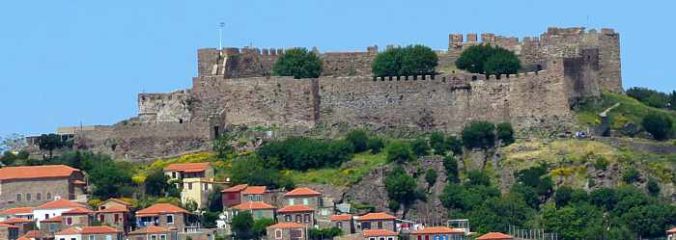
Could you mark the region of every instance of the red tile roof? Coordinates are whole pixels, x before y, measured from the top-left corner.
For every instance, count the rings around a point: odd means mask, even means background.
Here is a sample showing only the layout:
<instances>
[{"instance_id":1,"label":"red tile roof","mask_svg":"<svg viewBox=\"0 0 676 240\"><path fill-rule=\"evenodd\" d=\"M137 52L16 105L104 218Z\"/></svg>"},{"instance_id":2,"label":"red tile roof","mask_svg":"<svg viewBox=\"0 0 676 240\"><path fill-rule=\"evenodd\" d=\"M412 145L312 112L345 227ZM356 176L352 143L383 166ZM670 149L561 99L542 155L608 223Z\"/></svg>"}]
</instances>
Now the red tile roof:
<instances>
[{"instance_id":1,"label":"red tile roof","mask_svg":"<svg viewBox=\"0 0 676 240\"><path fill-rule=\"evenodd\" d=\"M512 240L513 238L512 236L498 232L490 232L488 233L483 235L477 238L477 240Z\"/></svg>"},{"instance_id":2,"label":"red tile roof","mask_svg":"<svg viewBox=\"0 0 676 240\"><path fill-rule=\"evenodd\" d=\"M201 163L181 163L171 164L164 168L164 171L189 172L190 173L198 172L201 172L206 170L210 167L210 163L208 162L203 162Z\"/></svg>"},{"instance_id":3,"label":"red tile roof","mask_svg":"<svg viewBox=\"0 0 676 240\"><path fill-rule=\"evenodd\" d=\"M86 206L82 204L78 203L65 199L58 199L60 200L56 200L49 202L48 202L37 207L35 208L38 209L59 209L76 208L80 207L81 208L86 208Z\"/></svg>"},{"instance_id":4,"label":"red tile roof","mask_svg":"<svg viewBox=\"0 0 676 240\"><path fill-rule=\"evenodd\" d=\"M299 228L305 228L305 225L293 222L281 222L276 224L275 224L268 227L268 228L279 229Z\"/></svg>"},{"instance_id":5,"label":"red tile roof","mask_svg":"<svg viewBox=\"0 0 676 240\"><path fill-rule=\"evenodd\" d=\"M127 206L132 206L132 204L124 200L116 198L110 198L108 199L101 204L104 204L108 202L113 202L121 204Z\"/></svg>"},{"instance_id":6,"label":"red tile roof","mask_svg":"<svg viewBox=\"0 0 676 240\"><path fill-rule=\"evenodd\" d=\"M357 221L377 220L394 220L397 218L393 216L383 212L378 212L380 213L369 213L362 216L357 219Z\"/></svg>"},{"instance_id":7,"label":"red tile roof","mask_svg":"<svg viewBox=\"0 0 676 240\"><path fill-rule=\"evenodd\" d=\"M299 196L318 196L322 194L312 189L304 187L299 187L301 188L297 188L283 195L286 197Z\"/></svg>"},{"instance_id":8,"label":"red tile roof","mask_svg":"<svg viewBox=\"0 0 676 240\"><path fill-rule=\"evenodd\" d=\"M115 206L111 207L108 207L108 208L96 211L96 213L115 213L124 212L128 212L130 211L126 208Z\"/></svg>"},{"instance_id":9,"label":"red tile roof","mask_svg":"<svg viewBox=\"0 0 676 240\"><path fill-rule=\"evenodd\" d=\"M70 215L80 215L91 214L95 213L95 212L89 209L82 207L77 207L63 213L61 214Z\"/></svg>"},{"instance_id":10,"label":"red tile roof","mask_svg":"<svg viewBox=\"0 0 676 240\"><path fill-rule=\"evenodd\" d=\"M0 223L0 227L13 228L19 228L16 226L8 224Z\"/></svg>"},{"instance_id":11,"label":"red tile roof","mask_svg":"<svg viewBox=\"0 0 676 240\"><path fill-rule=\"evenodd\" d=\"M41 231L35 230L31 230L27 232L23 237L30 239L31 238L43 238L47 237L40 232Z\"/></svg>"},{"instance_id":12,"label":"red tile roof","mask_svg":"<svg viewBox=\"0 0 676 240\"><path fill-rule=\"evenodd\" d=\"M63 221L63 217L61 216L56 216L54 217L40 221L43 222L61 222Z\"/></svg>"},{"instance_id":13,"label":"red tile roof","mask_svg":"<svg viewBox=\"0 0 676 240\"><path fill-rule=\"evenodd\" d=\"M239 192L243 190L249 186L246 184L239 184L223 190L220 192L226 192L224 193L233 192Z\"/></svg>"},{"instance_id":14,"label":"red tile roof","mask_svg":"<svg viewBox=\"0 0 676 240\"><path fill-rule=\"evenodd\" d=\"M366 237L370 237L389 236L395 236L399 235L395 232L390 230L380 229L366 229L364 230L363 231L363 236Z\"/></svg>"},{"instance_id":15,"label":"red tile roof","mask_svg":"<svg viewBox=\"0 0 676 240\"><path fill-rule=\"evenodd\" d=\"M147 208L137 211L136 214L138 216L148 216L157 215L165 213L189 213L188 211L184 209L168 203L157 203Z\"/></svg>"},{"instance_id":16,"label":"red tile roof","mask_svg":"<svg viewBox=\"0 0 676 240\"><path fill-rule=\"evenodd\" d=\"M13 215L28 214L32 214L33 208L34 207L16 207L14 208L10 208L0 211L0 215Z\"/></svg>"},{"instance_id":17,"label":"red tile roof","mask_svg":"<svg viewBox=\"0 0 676 240\"><path fill-rule=\"evenodd\" d=\"M672 228L668 230L667 229L667 234L672 234L676 233L676 227Z\"/></svg>"},{"instance_id":18,"label":"red tile roof","mask_svg":"<svg viewBox=\"0 0 676 240\"><path fill-rule=\"evenodd\" d=\"M34 221L24 218L11 218L1 222L0 223L9 224L26 223L30 223Z\"/></svg>"},{"instance_id":19,"label":"red tile roof","mask_svg":"<svg viewBox=\"0 0 676 240\"><path fill-rule=\"evenodd\" d=\"M244 195L260 195L265 194L266 190L266 186L249 186L241 192Z\"/></svg>"},{"instance_id":20,"label":"red tile roof","mask_svg":"<svg viewBox=\"0 0 676 240\"><path fill-rule=\"evenodd\" d=\"M455 228L444 227L442 226L439 226L435 227L425 227L425 228L413 231L411 234L464 234L464 230Z\"/></svg>"},{"instance_id":21,"label":"red tile roof","mask_svg":"<svg viewBox=\"0 0 676 240\"><path fill-rule=\"evenodd\" d=\"M233 206L233 208L241 211L248 210L260 210L271 209L275 209L275 207L264 202L258 201L254 201L256 202L247 202L239 204L240 205Z\"/></svg>"},{"instance_id":22,"label":"red tile roof","mask_svg":"<svg viewBox=\"0 0 676 240\"><path fill-rule=\"evenodd\" d=\"M330 221L348 221L352 219L352 215L348 214L340 214L338 215L334 215L330 216Z\"/></svg>"},{"instance_id":23,"label":"red tile roof","mask_svg":"<svg viewBox=\"0 0 676 240\"><path fill-rule=\"evenodd\" d=\"M313 209L305 205L291 205L282 208L278 210L279 213L283 213L302 212L310 212L314 211Z\"/></svg>"},{"instance_id":24,"label":"red tile roof","mask_svg":"<svg viewBox=\"0 0 676 240\"><path fill-rule=\"evenodd\" d=\"M151 226L146 227L144 228L138 229L129 233L130 234L148 234L165 233L170 231L168 228L156 226L151 225Z\"/></svg>"},{"instance_id":25,"label":"red tile roof","mask_svg":"<svg viewBox=\"0 0 676 240\"><path fill-rule=\"evenodd\" d=\"M8 167L0 168L0 181L5 180L31 179L54 178L66 178L75 172L79 172L79 170L65 165L45 165L43 166L30 166Z\"/></svg>"},{"instance_id":26,"label":"red tile roof","mask_svg":"<svg viewBox=\"0 0 676 240\"><path fill-rule=\"evenodd\" d=\"M100 234L115 233L119 233L120 231L114 228L107 226L87 226L83 227L72 227L55 233L55 235L68 235L89 234Z\"/></svg>"}]
</instances>

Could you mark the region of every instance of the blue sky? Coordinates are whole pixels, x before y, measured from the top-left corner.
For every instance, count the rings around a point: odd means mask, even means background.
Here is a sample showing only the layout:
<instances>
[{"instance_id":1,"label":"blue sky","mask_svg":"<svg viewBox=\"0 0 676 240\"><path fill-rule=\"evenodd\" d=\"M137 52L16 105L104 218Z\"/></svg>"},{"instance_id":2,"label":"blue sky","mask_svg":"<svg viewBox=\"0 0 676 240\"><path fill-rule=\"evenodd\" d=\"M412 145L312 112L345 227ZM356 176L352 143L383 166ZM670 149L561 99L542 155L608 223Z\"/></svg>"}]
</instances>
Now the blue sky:
<instances>
[{"instance_id":1,"label":"blue sky","mask_svg":"<svg viewBox=\"0 0 676 240\"><path fill-rule=\"evenodd\" d=\"M316 46L322 51L363 50L370 45L423 43L437 50L446 48L449 33L488 32L505 35L522 36L537 36L549 26L583 26L591 28L612 27L621 33L622 64L624 87L643 86L668 91L676 89L676 75L672 74L676 52L671 43L676 37L672 24L676 21L674 1L551 1L533 0L453 1L433 0L403 1L328 0L214 1L96 1L86 0L42 1L22 0L0 2L0 107L0 137L11 133L30 134L53 131L57 126L103 124L109 124L134 116L136 112L136 97L139 92L164 92L190 87L192 77L196 75L196 49L218 46L217 26L220 21L226 22L224 45L241 47L249 44L263 48L273 48L297 46L311 47Z\"/></svg>"}]
</instances>

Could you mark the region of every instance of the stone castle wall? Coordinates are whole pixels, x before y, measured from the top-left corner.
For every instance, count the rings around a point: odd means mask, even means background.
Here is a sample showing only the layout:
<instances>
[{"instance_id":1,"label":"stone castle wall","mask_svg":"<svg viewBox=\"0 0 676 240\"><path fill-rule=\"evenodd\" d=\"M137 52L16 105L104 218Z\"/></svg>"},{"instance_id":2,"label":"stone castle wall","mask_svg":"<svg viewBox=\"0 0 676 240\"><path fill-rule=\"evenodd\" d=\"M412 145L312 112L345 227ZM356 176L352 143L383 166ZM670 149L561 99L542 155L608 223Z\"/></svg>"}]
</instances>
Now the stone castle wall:
<instances>
[{"instance_id":1,"label":"stone castle wall","mask_svg":"<svg viewBox=\"0 0 676 240\"><path fill-rule=\"evenodd\" d=\"M192 115L191 110L193 102L192 96L189 90L181 90L169 93L141 93L138 97L138 118L144 122L177 122L181 123L190 120Z\"/></svg>"}]
</instances>

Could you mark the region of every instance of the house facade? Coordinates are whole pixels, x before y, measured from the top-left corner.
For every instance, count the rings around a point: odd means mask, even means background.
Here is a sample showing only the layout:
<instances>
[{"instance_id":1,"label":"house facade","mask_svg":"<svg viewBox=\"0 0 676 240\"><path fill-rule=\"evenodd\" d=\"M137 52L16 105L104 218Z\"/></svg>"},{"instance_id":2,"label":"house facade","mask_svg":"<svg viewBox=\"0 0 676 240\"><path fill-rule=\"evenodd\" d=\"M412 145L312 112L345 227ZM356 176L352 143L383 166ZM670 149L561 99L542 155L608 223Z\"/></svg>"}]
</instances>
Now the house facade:
<instances>
[{"instance_id":1,"label":"house facade","mask_svg":"<svg viewBox=\"0 0 676 240\"><path fill-rule=\"evenodd\" d=\"M367 229L362 232L363 239L366 240L398 240L398 236L397 232L391 231L392 230L380 229Z\"/></svg>"},{"instance_id":2,"label":"house facade","mask_svg":"<svg viewBox=\"0 0 676 240\"><path fill-rule=\"evenodd\" d=\"M307 230L305 225L292 222L283 222L279 223L266 227L267 237L268 240L303 240L307 239Z\"/></svg>"},{"instance_id":3,"label":"house facade","mask_svg":"<svg viewBox=\"0 0 676 240\"><path fill-rule=\"evenodd\" d=\"M83 204L72 201L65 199L60 199L45 203L33 209L33 216L35 220L39 223L43 220L48 219L55 217L60 216L65 212L67 212L77 208L87 208L87 206Z\"/></svg>"},{"instance_id":4,"label":"house facade","mask_svg":"<svg viewBox=\"0 0 676 240\"><path fill-rule=\"evenodd\" d=\"M189 217L191 215L187 210L168 203L159 203L136 212L136 226L140 228L151 226L156 226L168 228L173 228L180 232L186 232L189 227L193 227L194 225Z\"/></svg>"},{"instance_id":5,"label":"house facade","mask_svg":"<svg viewBox=\"0 0 676 240\"><path fill-rule=\"evenodd\" d=\"M257 220L265 218L274 219L275 217L275 207L271 205L264 202L245 202L231 208L232 214L229 215L234 217L234 216L241 212L246 212L244 211L250 212L254 220Z\"/></svg>"},{"instance_id":6,"label":"house facade","mask_svg":"<svg viewBox=\"0 0 676 240\"><path fill-rule=\"evenodd\" d=\"M154 226L149 226L127 233L127 240L179 240L178 235L176 230L164 227Z\"/></svg>"},{"instance_id":7,"label":"house facade","mask_svg":"<svg viewBox=\"0 0 676 240\"><path fill-rule=\"evenodd\" d=\"M396 232L396 217L383 212L376 213L369 213L356 218L357 226L357 230L362 233L364 230L375 229L382 229L394 231Z\"/></svg>"},{"instance_id":8,"label":"house facade","mask_svg":"<svg viewBox=\"0 0 676 240\"><path fill-rule=\"evenodd\" d=\"M458 229L441 226L435 227L426 227L421 229L415 230L411 232L411 240L464 240L466 239L465 235L465 231L462 229Z\"/></svg>"},{"instance_id":9,"label":"house facade","mask_svg":"<svg viewBox=\"0 0 676 240\"><path fill-rule=\"evenodd\" d=\"M350 214L340 214L338 215L334 215L330 216L331 227L336 227L342 230L343 234L350 234L355 233L355 229L354 225L353 216Z\"/></svg>"},{"instance_id":10,"label":"house facade","mask_svg":"<svg viewBox=\"0 0 676 240\"><path fill-rule=\"evenodd\" d=\"M214 181L214 171L210 163L206 162L204 163L189 163L171 164L164 168L165 175L169 177L169 181L177 184L177 186L181 191L181 202L185 204L193 200L197 204L199 209L206 206L209 194L214 188L214 184L221 184Z\"/></svg>"},{"instance_id":11,"label":"house facade","mask_svg":"<svg viewBox=\"0 0 676 240\"><path fill-rule=\"evenodd\" d=\"M306 228L312 228L315 224L315 210L309 206L303 205L290 205L277 210L277 222L293 222L305 225Z\"/></svg>"},{"instance_id":12,"label":"house facade","mask_svg":"<svg viewBox=\"0 0 676 240\"><path fill-rule=\"evenodd\" d=\"M33 219L33 207L13 207L15 208L10 208L2 210L0 210L0 222L4 221L11 218L18 218Z\"/></svg>"},{"instance_id":13,"label":"house facade","mask_svg":"<svg viewBox=\"0 0 676 240\"><path fill-rule=\"evenodd\" d=\"M0 239L15 240L19 237L19 231L18 227L8 224L0 223Z\"/></svg>"},{"instance_id":14,"label":"house facade","mask_svg":"<svg viewBox=\"0 0 676 240\"><path fill-rule=\"evenodd\" d=\"M9 167L0 168L0 209L18 206L38 206L47 202L59 199L65 199L83 202L87 202L86 191L86 184L84 176L80 170L63 165L46 165L44 166L31 166Z\"/></svg>"},{"instance_id":15,"label":"house facade","mask_svg":"<svg viewBox=\"0 0 676 240\"><path fill-rule=\"evenodd\" d=\"M284 194L284 206L299 205L304 205L316 210L317 209L322 206L321 199L321 193L318 192L309 188L302 187L296 188L291 191Z\"/></svg>"}]
</instances>

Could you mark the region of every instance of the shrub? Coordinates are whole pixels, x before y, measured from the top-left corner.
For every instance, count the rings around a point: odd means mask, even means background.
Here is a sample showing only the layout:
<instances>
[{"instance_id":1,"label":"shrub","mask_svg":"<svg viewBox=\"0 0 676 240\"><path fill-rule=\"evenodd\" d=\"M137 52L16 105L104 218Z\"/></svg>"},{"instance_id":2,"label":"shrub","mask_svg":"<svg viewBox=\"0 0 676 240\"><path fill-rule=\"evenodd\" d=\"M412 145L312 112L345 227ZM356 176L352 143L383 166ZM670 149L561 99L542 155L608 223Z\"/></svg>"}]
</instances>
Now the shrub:
<instances>
[{"instance_id":1,"label":"shrub","mask_svg":"<svg viewBox=\"0 0 676 240\"><path fill-rule=\"evenodd\" d=\"M490 177L482 171L472 170L473 171L468 171L467 174L468 180L467 185L474 186L490 186Z\"/></svg>"},{"instance_id":2,"label":"shrub","mask_svg":"<svg viewBox=\"0 0 676 240\"><path fill-rule=\"evenodd\" d=\"M411 205L420 197L415 179L409 175L404 171L402 167L398 166L392 171L388 174L384 181L386 189L387 190L389 199L393 200L397 203L401 204L406 208Z\"/></svg>"},{"instance_id":3,"label":"shrub","mask_svg":"<svg viewBox=\"0 0 676 240\"><path fill-rule=\"evenodd\" d=\"M557 207L562 207L566 206L569 202L571 202L572 197L573 189L567 186L563 186L556 190L556 191L554 195L554 199Z\"/></svg>"},{"instance_id":4,"label":"shrub","mask_svg":"<svg viewBox=\"0 0 676 240\"><path fill-rule=\"evenodd\" d=\"M414 75L435 74L434 70L437 65L438 59L437 55L428 47L421 45L410 45L404 48L390 48L381 53L376 56L372 64L372 71L375 76L403 76Z\"/></svg>"},{"instance_id":5,"label":"shrub","mask_svg":"<svg viewBox=\"0 0 676 240\"><path fill-rule=\"evenodd\" d=\"M372 153L376 154L381 152L384 147L384 143L382 139L380 138L374 137L376 138L370 138L368 141L367 145L368 149L370 149Z\"/></svg>"},{"instance_id":6,"label":"shrub","mask_svg":"<svg viewBox=\"0 0 676 240\"><path fill-rule=\"evenodd\" d=\"M387 146L386 153L388 162L395 162L401 164L413 160L414 156L410 145L404 142L396 142L392 142L392 143Z\"/></svg>"},{"instance_id":7,"label":"shrub","mask_svg":"<svg viewBox=\"0 0 676 240\"><path fill-rule=\"evenodd\" d=\"M473 121L467 126L462 130L462 141L466 148L471 149L488 149L494 146L495 142L495 125L489 122L483 121Z\"/></svg>"},{"instance_id":8,"label":"shrub","mask_svg":"<svg viewBox=\"0 0 676 240\"><path fill-rule=\"evenodd\" d=\"M296 79L305 78L317 78L321 73L321 61L315 53L303 48L295 48L287 50L282 56L277 59L273 67L273 74L281 76L292 76Z\"/></svg>"},{"instance_id":9,"label":"shrub","mask_svg":"<svg viewBox=\"0 0 676 240\"><path fill-rule=\"evenodd\" d=\"M642 125L645 130L652 135L654 139L659 140L667 140L670 136L672 128L672 123L671 119L661 114L649 114L643 118Z\"/></svg>"},{"instance_id":10,"label":"shrub","mask_svg":"<svg viewBox=\"0 0 676 240\"><path fill-rule=\"evenodd\" d=\"M437 172L433 169L428 169L425 175L425 179L428 184L428 188L431 188L436 182L437 176Z\"/></svg>"},{"instance_id":11,"label":"shrub","mask_svg":"<svg viewBox=\"0 0 676 240\"><path fill-rule=\"evenodd\" d=\"M659 196L661 189L658 183L654 178L650 178L648 182L647 183L646 188L649 194L653 196Z\"/></svg>"},{"instance_id":12,"label":"shrub","mask_svg":"<svg viewBox=\"0 0 676 240\"><path fill-rule=\"evenodd\" d=\"M447 176L447 181L451 183L460 183L458 169L458 165L457 161L454 156L446 156L443 161L444 168L446 172Z\"/></svg>"},{"instance_id":13,"label":"shrub","mask_svg":"<svg viewBox=\"0 0 676 240\"><path fill-rule=\"evenodd\" d=\"M445 152L448 151L448 147L445 142L444 135L440 132L434 132L430 135L429 142L431 149L433 149L435 154L440 155L444 155Z\"/></svg>"},{"instance_id":14,"label":"shrub","mask_svg":"<svg viewBox=\"0 0 676 240\"><path fill-rule=\"evenodd\" d=\"M462 141L456 136L448 136L445 141L445 143L449 149L450 150L452 151L454 155L460 155L463 153L462 148Z\"/></svg>"},{"instance_id":15,"label":"shrub","mask_svg":"<svg viewBox=\"0 0 676 240\"><path fill-rule=\"evenodd\" d=\"M639 180L640 176L640 175L639 171L635 168L628 168L623 174L622 178L624 182L630 184L635 182Z\"/></svg>"},{"instance_id":16,"label":"shrub","mask_svg":"<svg viewBox=\"0 0 676 240\"><path fill-rule=\"evenodd\" d=\"M463 51L455 63L458 68L474 73L493 74L499 75L500 74L512 74L517 72L520 68L520 61L513 52L497 46L493 47L488 44L478 45L472 46Z\"/></svg>"},{"instance_id":17,"label":"shrub","mask_svg":"<svg viewBox=\"0 0 676 240\"><path fill-rule=\"evenodd\" d=\"M495 75L499 78L501 74L512 74L516 73L521 67L519 60L514 53L508 50L502 48L496 47L492 56L488 57L484 63L484 68L485 74L490 75Z\"/></svg>"},{"instance_id":18,"label":"shrub","mask_svg":"<svg viewBox=\"0 0 676 240\"><path fill-rule=\"evenodd\" d=\"M353 130L347 134L345 138L345 140L351 143L354 148L355 152L362 152L367 150L368 148L368 138L367 133L363 130Z\"/></svg>"},{"instance_id":19,"label":"shrub","mask_svg":"<svg viewBox=\"0 0 676 240\"><path fill-rule=\"evenodd\" d=\"M236 239L252 239L253 235L254 220L250 212L246 211L242 211L236 215L232 218L231 226L233 234Z\"/></svg>"},{"instance_id":20,"label":"shrub","mask_svg":"<svg viewBox=\"0 0 676 240\"><path fill-rule=\"evenodd\" d=\"M305 170L326 167L338 167L344 162L350 160L354 151L352 144L346 141L318 140L302 137L293 137L283 140L270 142L264 145L258 150L258 154L264 159L268 161L275 161L279 163L281 168L299 170Z\"/></svg>"},{"instance_id":21,"label":"shrub","mask_svg":"<svg viewBox=\"0 0 676 240\"><path fill-rule=\"evenodd\" d=\"M646 105L658 108L664 108L669 105L673 97L674 99L673 93L670 95L654 90L646 88L638 87L632 87L626 91L626 94L631 97L636 99Z\"/></svg>"},{"instance_id":22,"label":"shrub","mask_svg":"<svg viewBox=\"0 0 676 240\"><path fill-rule=\"evenodd\" d=\"M426 139L424 138L417 138L412 144L412 149L415 155L419 157L421 156L425 156L429 154L430 148Z\"/></svg>"},{"instance_id":23,"label":"shrub","mask_svg":"<svg viewBox=\"0 0 676 240\"><path fill-rule=\"evenodd\" d=\"M594 168L598 170L606 170L609 164L608 160L604 157L603 156L599 156L594 163Z\"/></svg>"},{"instance_id":24,"label":"shrub","mask_svg":"<svg viewBox=\"0 0 676 240\"><path fill-rule=\"evenodd\" d=\"M497 125L497 137L500 141L501 139L502 144L507 145L513 144L515 140L514 135L514 131L510 122L503 122Z\"/></svg>"}]
</instances>

